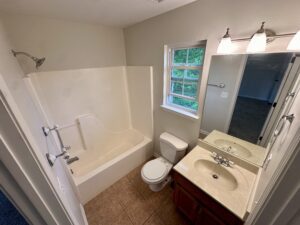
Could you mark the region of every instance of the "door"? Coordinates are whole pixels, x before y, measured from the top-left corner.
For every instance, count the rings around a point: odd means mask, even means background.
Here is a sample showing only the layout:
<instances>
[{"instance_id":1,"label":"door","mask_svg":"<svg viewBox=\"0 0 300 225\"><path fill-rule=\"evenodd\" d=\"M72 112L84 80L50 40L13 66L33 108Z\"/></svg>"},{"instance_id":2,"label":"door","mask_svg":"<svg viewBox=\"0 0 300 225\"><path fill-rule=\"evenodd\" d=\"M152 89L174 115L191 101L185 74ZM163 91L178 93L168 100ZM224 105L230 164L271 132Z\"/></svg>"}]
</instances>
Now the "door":
<instances>
[{"instance_id":1,"label":"door","mask_svg":"<svg viewBox=\"0 0 300 225\"><path fill-rule=\"evenodd\" d=\"M199 206L198 202L190 195L185 191L178 185L176 184L174 192L174 201L178 209L186 215L191 221L195 221L195 219L196 219Z\"/></svg>"},{"instance_id":2,"label":"door","mask_svg":"<svg viewBox=\"0 0 300 225\"><path fill-rule=\"evenodd\" d=\"M224 223L212 213L208 210L204 208L199 211L198 216L196 223L196 225L227 225ZM232 223L231 225L233 225Z\"/></svg>"}]
</instances>

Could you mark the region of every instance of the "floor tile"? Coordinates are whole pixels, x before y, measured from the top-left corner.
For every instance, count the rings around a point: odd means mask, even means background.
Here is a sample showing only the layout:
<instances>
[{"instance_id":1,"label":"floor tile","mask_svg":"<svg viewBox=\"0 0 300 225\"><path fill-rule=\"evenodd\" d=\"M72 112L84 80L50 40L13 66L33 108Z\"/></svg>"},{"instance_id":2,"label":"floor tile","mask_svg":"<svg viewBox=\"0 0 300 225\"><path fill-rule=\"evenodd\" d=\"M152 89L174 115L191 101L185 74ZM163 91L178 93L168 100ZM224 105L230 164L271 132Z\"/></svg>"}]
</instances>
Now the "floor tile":
<instances>
[{"instance_id":1,"label":"floor tile","mask_svg":"<svg viewBox=\"0 0 300 225\"><path fill-rule=\"evenodd\" d=\"M135 188L129 180L127 176L124 177L113 185L112 188L114 188L117 194L118 199L123 207L124 208L125 208L130 204L137 201L142 200L143 198Z\"/></svg>"},{"instance_id":2,"label":"floor tile","mask_svg":"<svg viewBox=\"0 0 300 225\"><path fill-rule=\"evenodd\" d=\"M140 173L143 165L141 165L103 192L90 201L84 206L89 224L90 225L184 225L188 224L186 219L177 211L172 199L172 189L170 185L167 185L161 192L152 192L147 184L143 182Z\"/></svg>"},{"instance_id":3,"label":"floor tile","mask_svg":"<svg viewBox=\"0 0 300 225\"><path fill-rule=\"evenodd\" d=\"M116 198L116 194L113 189L108 189L110 190L106 190L85 205L85 209L88 221L91 221L92 224L111 225L116 222L117 219L124 211L120 203Z\"/></svg>"},{"instance_id":4,"label":"floor tile","mask_svg":"<svg viewBox=\"0 0 300 225\"><path fill-rule=\"evenodd\" d=\"M128 215L133 223L135 225L141 225L153 214L155 209L154 208L151 204L151 202L143 199L139 199L131 203L125 210Z\"/></svg>"},{"instance_id":5,"label":"floor tile","mask_svg":"<svg viewBox=\"0 0 300 225\"><path fill-rule=\"evenodd\" d=\"M164 225L163 221L157 216L159 215L154 214L143 224L146 225Z\"/></svg>"},{"instance_id":6,"label":"floor tile","mask_svg":"<svg viewBox=\"0 0 300 225\"><path fill-rule=\"evenodd\" d=\"M130 219L126 212L125 212L120 215L115 223L112 224L114 225L133 225L133 224Z\"/></svg>"}]
</instances>

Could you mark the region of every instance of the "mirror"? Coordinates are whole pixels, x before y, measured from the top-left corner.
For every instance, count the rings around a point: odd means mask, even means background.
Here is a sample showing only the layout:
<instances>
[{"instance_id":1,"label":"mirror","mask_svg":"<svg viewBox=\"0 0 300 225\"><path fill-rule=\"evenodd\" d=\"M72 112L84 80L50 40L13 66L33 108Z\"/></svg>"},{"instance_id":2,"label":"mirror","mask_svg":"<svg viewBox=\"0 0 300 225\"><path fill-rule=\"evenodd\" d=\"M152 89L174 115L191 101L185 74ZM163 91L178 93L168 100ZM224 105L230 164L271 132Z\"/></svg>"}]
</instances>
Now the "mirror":
<instances>
[{"instance_id":1,"label":"mirror","mask_svg":"<svg viewBox=\"0 0 300 225\"><path fill-rule=\"evenodd\" d=\"M297 70L292 69L296 61L298 69L298 62L300 57L293 53L271 53L267 54L260 54L218 55L212 57L208 80L202 120L200 131L200 138L207 137L203 140L221 149L257 164L262 165L267 154L265 149L271 136L286 98L297 74ZM257 156L256 152L265 152ZM249 147L252 154L248 153Z\"/></svg>"}]
</instances>

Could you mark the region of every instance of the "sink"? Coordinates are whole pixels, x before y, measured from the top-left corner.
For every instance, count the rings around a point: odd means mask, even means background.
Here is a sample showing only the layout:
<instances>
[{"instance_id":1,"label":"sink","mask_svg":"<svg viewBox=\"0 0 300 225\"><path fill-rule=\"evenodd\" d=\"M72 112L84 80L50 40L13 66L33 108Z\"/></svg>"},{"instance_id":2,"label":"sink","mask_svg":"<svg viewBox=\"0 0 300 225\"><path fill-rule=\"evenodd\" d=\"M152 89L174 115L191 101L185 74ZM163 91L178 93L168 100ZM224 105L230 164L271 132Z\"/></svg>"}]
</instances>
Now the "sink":
<instances>
[{"instance_id":1,"label":"sink","mask_svg":"<svg viewBox=\"0 0 300 225\"><path fill-rule=\"evenodd\" d=\"M212 186L225 190L231 191L235 190L238 186L238 183L236 179L233 174L230 173L224 166L220 165L213 161L211 161L204 159L200 159L195 161L194 166L195 168L201 175L200 179L206 180L211 183L212 183Z\"/></svg>"},{"instance_id":2,"label":"sink","mask_svg":"<svg viewBox=\"0 0 300 225\"><path fill-rule=\"evenodd\" d=\"M214 140L214 142L217 146L223 150L224 150L230 153L241 157L248 158L252 156L251 152L246 148L241 145L236 143L229 140L221 139L218 139Z\"/></svg>"}]
</instances>

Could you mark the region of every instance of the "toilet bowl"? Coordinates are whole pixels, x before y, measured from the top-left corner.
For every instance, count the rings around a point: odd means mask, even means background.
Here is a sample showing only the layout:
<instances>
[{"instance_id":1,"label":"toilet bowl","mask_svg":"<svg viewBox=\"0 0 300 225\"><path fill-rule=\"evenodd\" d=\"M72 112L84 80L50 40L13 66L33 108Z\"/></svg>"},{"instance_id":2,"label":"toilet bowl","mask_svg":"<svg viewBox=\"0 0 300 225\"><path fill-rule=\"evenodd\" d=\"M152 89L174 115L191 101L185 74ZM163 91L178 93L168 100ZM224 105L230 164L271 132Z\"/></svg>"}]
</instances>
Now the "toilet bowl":
<instances>
[{"instance_id":1,"label":"toilet bowl","mask_svg":"<svg viewBox=\"0 0 300 225\"><path fill-rule=\"evenodd\" d=\"M141 176L144 182L148 184L151 190L157 192L163 189L171 180L169 173L174 165L183 157L187 148L188 144L176 137L166 132L160 135L160 143L161 157L151 160L144 165L141 171Z\"/></svg>"},{"instance_id":2,"label":"toilet bowl","mask_svg":"<svg viewBox=\"0 0 300 225\"><path fill-rule=\"evenodd\" d=\"M146 163L143 167L141 171L141 176L144 182L148 184L151 190L156 192L161 190L171 179L169 175L170 170L172 169L173 165L163 158L159 157Z\"/></svg>"}]
</instances>

